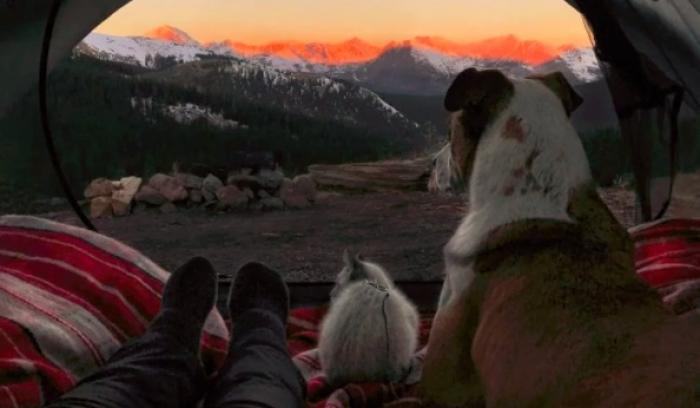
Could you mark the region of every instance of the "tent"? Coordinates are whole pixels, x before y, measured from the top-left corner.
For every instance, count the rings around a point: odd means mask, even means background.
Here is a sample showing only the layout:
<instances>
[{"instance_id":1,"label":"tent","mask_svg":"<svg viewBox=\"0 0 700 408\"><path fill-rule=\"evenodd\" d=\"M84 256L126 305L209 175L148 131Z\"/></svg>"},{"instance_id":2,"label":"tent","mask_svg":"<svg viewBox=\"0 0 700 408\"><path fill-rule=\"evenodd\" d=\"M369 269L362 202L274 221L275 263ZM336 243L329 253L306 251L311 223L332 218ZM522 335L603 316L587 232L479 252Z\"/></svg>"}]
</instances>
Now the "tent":
<instances>
[{"instance_id":1,"label":"tent","mask_svg":"<svg viewBox=\"0 0 700 408\"><path fill-rule=\"evenodd\" d=\"M631 147L633 164L642 219L646 221L662 215L670 200L674 175L678 130L678 116L682 106L700 113L700 42L700 0L564 0L581 13L587 23L595 43L596 52L607 78L624 138ZM3 91L0 95L0 117L13 102L40 79L42 44L51 44L45 63L49 70L70 53L73 47L96 26L129 1L127 0L106 0L97 2L86 0L6 0L0 6L0 79ZM670 167L663 201L655 203L652 196L651 147L653 134L660 134L663 142L668 148ZM650 132L651 127L659 132Z\"/></svg>"},{"instance_id":2,"label":"tent","mask_svg":"<svg viewBox=\"0 0 700 408\"><path fill-rule=\"evenodd\" d=\"M634 147L635 171L638 178L639 195L645 219L652 218L660 212L651 202L651 175L645 159L649 154L649 135L642 132L649 122L666 133L672 157L674 154L674 123L681 105L696 111L700 109L700 55L700 0L566 0L585 17L596 43L596 50L609 83L624 135ZM49 69L70 54L73 47L98 24L129 0L53 0L49 1L27 0L4 0L0 5L0 64L0 118L14 101L32 88L46 73L42 66ZM687 220L679 220L674 225L656 224L653 230L636 230L638 260L656 272L669 270L672 278L678 279L678 250L659 258L659 251L668 249L668 242L687 246ZM294 316L308 339L308 322L316 324L320 315L310 309L314 319L304 316ZM119 249L115 254L120 262L129 259L142 269L146 261L135 260L132 250ZM86 245L86 250L71 245L74 250L102 251L104 246L121 247L100 237L97 245ZM21 219L7 218L16 225L4 225L26 235L27 227ZM321 292L318 286L307 288L306 296L320 304ZM407 292L425 293L427 289L437 294L440 284L427 287L424 283ZM669 229L683 234L673 237L663 236L672 241L659 241L658 228L666 235ZM85 230L70 227L71 234L93 237L98 236ZM644 258L665 261L667 269L657 268L655 264L644 262ZM357 400L366 402L368 393L354 386ZM37 235L56 232L53 223L41 221L48 226ZM47 51L47 32L51 34L49 55ZM127 286L132 281L116 279ZM391 393L396 395L396 388L391 387ZM380 389L371 384L373 390Z\"/></svg>"},{"instance_id":3,"label":"tent","mask_svg":"<svg viewBox=\"0 0 700 408\"><path fill-rule=\"evenodd\" d=\"M584 16L595 43L595 50L611 91L623 138L631 148L632 164L636 179L642 219L646 221L662 216L670 202L676 167L678 135L678 116L683 105L698 112L700 108L700 41L700 0L666 0L656 1L634 0L566 0ZM666 192L661 202L654 202L653 192L652 161L652 147L654 134L661 136L661 142L668 147L669 174L664 183Z\"/></svg>"}]
</instances>

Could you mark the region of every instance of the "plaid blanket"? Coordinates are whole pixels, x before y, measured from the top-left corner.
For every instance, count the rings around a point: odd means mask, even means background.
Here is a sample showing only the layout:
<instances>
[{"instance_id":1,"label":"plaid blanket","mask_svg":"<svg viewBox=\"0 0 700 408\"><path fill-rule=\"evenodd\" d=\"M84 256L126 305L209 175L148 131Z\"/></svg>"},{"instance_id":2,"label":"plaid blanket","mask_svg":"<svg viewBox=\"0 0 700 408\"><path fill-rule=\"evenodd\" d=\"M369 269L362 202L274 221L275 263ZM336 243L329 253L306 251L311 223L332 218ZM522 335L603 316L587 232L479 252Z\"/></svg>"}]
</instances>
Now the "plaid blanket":
<instances>
[{"instance_id":1,"label":"plaid blanket","mask_svg":"<svg viewBox=\"0 0 700 408\"><path fill-rule=\"evenodd\" d=\"M32 217L3 216L0 220L0 407L38 407L69 389L79 380L99 367L128 339L142 333L159 309L161 292L169 274L138 252L114 240L87 230ZM214 371L225 356L229 335L222 317L215 310L208 319L202 341L202 355L208 370Z\"/></svg>"},{"instance_id":2,"label":"plaid blanket","mask_svg":"<svg viewBox=\"0 0 700 408\"><path fill-rule=\"evenodd\" d=\"M31 217L4 216L0 221L0 407L38 407L69 389L81 378L101 365L126 339L140 334L158 310L161 290L168 274L140 253L114 240L86 230ZM385 404L409 406L415 401L415 389L421 375L422 358L430 327L431 316L423 316L420 332L420 348L413 361L412 370L402 384L351 384L339 389L331 389L325 382L316 351L319 325L327 309L323 307L293 309L288 326L289 348L298 367L308 382L308 407L370 407ZM700 278L700 220L668 220L635 228L630 231L636 243L636 265L641 277L655 288L666 288ZM213 312L207 323L202 341L205 364L212 373L224 358L228 339L227 327L218 313Z\"/></svg>"}]
</instances>

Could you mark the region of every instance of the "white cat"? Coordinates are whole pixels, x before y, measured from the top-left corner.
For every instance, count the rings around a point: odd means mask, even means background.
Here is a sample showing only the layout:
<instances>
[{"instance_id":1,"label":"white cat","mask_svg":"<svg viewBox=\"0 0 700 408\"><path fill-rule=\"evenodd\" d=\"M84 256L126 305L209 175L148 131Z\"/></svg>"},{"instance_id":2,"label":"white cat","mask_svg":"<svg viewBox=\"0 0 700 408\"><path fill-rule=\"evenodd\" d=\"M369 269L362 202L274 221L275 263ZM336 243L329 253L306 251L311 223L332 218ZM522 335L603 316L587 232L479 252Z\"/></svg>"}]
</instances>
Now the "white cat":
<instances>
[{"instance_id":1,"label":"white cat","mask_svg":"<svg viewBox=\"0 0 700 408\"><path fill-rule=\"evenodd\" d=\"M414 305L396 288L385 270L379 265L362 260L359 256L353 257L345 250L344 257L344 266L337 278L336 285L331 293L331 306L322 324L319 342L319 351L321 363L329 384L340 385L351 382L401 381L408 372L417 346L418 336L418 313Z\"/></svg>"}]
</instances>

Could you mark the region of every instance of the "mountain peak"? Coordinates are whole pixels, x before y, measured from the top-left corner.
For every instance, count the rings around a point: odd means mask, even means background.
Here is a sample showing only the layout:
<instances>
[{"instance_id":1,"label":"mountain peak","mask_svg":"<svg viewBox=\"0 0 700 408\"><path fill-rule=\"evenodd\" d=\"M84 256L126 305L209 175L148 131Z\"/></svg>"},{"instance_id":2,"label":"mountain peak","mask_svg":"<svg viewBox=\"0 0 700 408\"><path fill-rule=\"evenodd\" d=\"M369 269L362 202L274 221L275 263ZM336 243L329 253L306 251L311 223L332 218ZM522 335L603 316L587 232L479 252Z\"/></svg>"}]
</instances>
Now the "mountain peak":
<instances>
[{"instance_id":1,"label":"mountain peak","mask_svg":"<svg viewBox=\"0 0 700 408\"><path fill-rule=\"evenodd\" d=\"M168 25L163 25L153 29L145 34L146 37L170 42L181 45L199 45L199 43L188 34L182 30Z\"/></svg>"},{"instance_id":2,"label":"mountain peak","mask_svg":"<svg viewBox=\"0 0 700 408\"><path fill-rule=\"evenodd\" d=\"M508 59L520 61L530 64L537 65L557 57L561 52L559 47L535 40L522 40L518 37L512 34L500 36L471 43L466 46L473 56L482 58L503 59Z\"/></svg>"},{"instance_id":3,"label":"mountain peak","mask_svg":"<svg viewBox=\"0 0 700 408\"><path fill-rule=\"evenodd\" d=\"M537 65L555 58L562 53L576 48L570 45L558 46L551 45L535 40L523 40L512 34L504 35L471 42L458 42L435 36L417 36L407 41L389 43L386 48L397 47L409 47L437 52L447 56L456 57L467 57L498 60L506 60L517 61L533 65Z\"/></svg>"},{"instance_id":4,"label":"mountain peak","mask_svg":"<svg viewBox=\"0 0 700 408\"><path fill-rule=\"evenodd\" d=\"M229 40L222 42L234 51L248 57L267 56L272 56L294 60L304 61L315 64L337 65L366 62L378 56L382 49L356 37L345 41L336 43L315 42L307 43L296 41L278 41L260 45L250 45L245 43Z\"/></svg>"}]
</instances>

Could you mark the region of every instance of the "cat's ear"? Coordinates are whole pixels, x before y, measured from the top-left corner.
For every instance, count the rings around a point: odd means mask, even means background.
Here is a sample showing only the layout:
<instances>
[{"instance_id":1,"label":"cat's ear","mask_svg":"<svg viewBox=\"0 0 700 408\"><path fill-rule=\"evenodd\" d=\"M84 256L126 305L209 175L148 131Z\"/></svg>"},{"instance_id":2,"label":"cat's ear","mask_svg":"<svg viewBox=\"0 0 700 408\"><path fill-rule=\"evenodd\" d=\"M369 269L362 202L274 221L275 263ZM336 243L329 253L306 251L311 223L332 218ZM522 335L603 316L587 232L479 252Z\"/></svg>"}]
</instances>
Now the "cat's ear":
<instances>
[{"instance_id":1,"label":"cat's ear","mask_svg":"<svg viewBox=\"0 0 700 408\"><path fill-rule=\"evenodd\" d=\"M367 277L367 273L366 272L363 263L363 258L359 253L351 257L348 267L350 271L350 280L353 281L363 279Z\"/></svg>"},{"instance_id":2,"label":"cat's ear","mask_svg":"<svg viewBox=\"0 0 700 408\"><path fill-rule=\"evenodd\" d=\"M346 248L343 253L343 262L345 267L351 268L353 264L354 259L350 251Z\"/></svg>"}]
</instances>

